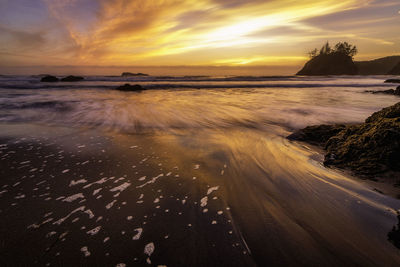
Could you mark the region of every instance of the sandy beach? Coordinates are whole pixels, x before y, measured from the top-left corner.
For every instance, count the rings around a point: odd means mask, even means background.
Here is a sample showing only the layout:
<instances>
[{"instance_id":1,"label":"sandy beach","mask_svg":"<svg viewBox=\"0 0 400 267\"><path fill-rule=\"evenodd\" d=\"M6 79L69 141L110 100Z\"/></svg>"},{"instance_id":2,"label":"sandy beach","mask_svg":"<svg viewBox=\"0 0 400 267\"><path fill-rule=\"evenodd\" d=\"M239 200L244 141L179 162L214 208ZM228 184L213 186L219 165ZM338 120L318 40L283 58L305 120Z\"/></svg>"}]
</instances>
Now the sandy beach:
<instances>
[{"instance_id":1,"label":"sandy beach","mask_svg":"<svg viewBox=\"0 0 400 267\"><path fill-rule=\"evenodd\" d=\"M9 253L1 260L3 266L39 265L114 265L127 262L139 265L150 263L156 265L171 264L175 266L184 265L198 266L235 264L239 266L255 264L238 230L233 224L231 212L218 185L213 183L200 159L186 166L172 151L153 143L152 138L138 136L100 135L95 131L57 128L49 135L48 128L39 126L30 126L37 132L46 133L40 137L1 137L2 182L1 189L1 211L2 215L1 236L3 247ZM7 130L20 134L28 125L7 125ZM154 243L154 251L145 252L145 247Z\"/></svg>"},{"instance_id":2,"label":"sandy beach","mask_svg":"<svg viewBox=\"0 0 400 267\"><path fill-rule=\"evenodd\" d=\"M204 266L218 266L294 265L324 264L329 265L392 265L399 261L396 250L386 239L386 233L395 222L393 208L398 202L367 189L355 182L333 174L322 181L311 179L291 181L289 185L275 175L251 165L246 156L231 158L226 149L216 149L211 152L207 147L179 146L173 138L161 134L149 135L128 135L116 133L102 133L89 129L73 129L32 125L1 125L5 133L1 139L1 213L3 218L1 228L2 247L9 253L1 259L4 266L38 265L115 265L122 263L131 265ZM381 218L367 223L360 216L371 216ZM310 192L301 195L292 186ZM326 195L335 193L334 199ZM267 181L259 177L270 177ZM346 238L351 233L351 241ZM297 242L303 242L300 248Z\"/></svg>"}]
</instances>

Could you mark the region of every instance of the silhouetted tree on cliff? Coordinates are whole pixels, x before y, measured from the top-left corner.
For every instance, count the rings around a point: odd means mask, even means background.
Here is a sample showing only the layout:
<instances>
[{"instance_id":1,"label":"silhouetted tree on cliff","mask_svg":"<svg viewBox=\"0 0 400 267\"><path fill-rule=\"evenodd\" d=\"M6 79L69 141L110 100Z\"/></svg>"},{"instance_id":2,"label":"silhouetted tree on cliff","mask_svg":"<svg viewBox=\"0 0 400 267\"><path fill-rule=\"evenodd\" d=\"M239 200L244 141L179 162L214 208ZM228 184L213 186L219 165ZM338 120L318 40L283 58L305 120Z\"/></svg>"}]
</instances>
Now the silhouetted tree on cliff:
<instances>
[{"instance_id":1,"label":"silhouetted tree on cliff","mask_svg":"<svg viewBox=\"0 0 400 267\"><path fill-rule=\"evenodd\" d=\"M331 46L330 48L329 42L325 42L327 43L320 49L320 54L322 55L326 54L330 54L332 51Z\"/></svg>"},{"instance_id":2,"label":"silhouetted tree on cliff","mask_svg":"<svg viewBox=\"0 0 400 267\"><path fill-rule=\"evenodd\" d=\"M358 52L357 47L350 44L346 42L340 42L336 44L333 49L327 41L326 44L322 46L322 48L318 50L317 48L316 48L308 53L308 54L310 58L314 58L320 55L328 55L336 53L344 54L353 58Z\"/></svg>"},{"instance_id":3,"label":"silhouetted tree on cliff","mask_svg":"<svg viewBox=\"0 0 400 267\"><path fill-rule=\"evenodd\" d=\"M335 47L334 51L340 53L342 53L351 57L354 57L358 52L357 47L350 44L346 42L340 42L336 44Z\"/></svg>"}]
</instances>

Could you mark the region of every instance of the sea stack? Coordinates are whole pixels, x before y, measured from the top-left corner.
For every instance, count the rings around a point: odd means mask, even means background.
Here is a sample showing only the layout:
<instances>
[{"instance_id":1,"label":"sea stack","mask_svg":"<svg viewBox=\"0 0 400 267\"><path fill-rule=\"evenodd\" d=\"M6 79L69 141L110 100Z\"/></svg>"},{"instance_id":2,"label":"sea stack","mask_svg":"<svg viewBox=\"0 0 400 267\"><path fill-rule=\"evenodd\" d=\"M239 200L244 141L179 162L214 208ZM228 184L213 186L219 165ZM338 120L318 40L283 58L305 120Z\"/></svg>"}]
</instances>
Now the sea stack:
<instances>
[{"instance_id":1,"label":"sea stack","mask_svg":"<svg viewBox=\"0 0 400 267\"><path fill-rule=\"evenodd\" d=\"M303 68L296 75L312 76L335 75L355 75L358 73L358 69L353 61L352 57L341 53L333 53L329 54L322 54L315 57L308 61Z\"/></svg>"}]
</instances>

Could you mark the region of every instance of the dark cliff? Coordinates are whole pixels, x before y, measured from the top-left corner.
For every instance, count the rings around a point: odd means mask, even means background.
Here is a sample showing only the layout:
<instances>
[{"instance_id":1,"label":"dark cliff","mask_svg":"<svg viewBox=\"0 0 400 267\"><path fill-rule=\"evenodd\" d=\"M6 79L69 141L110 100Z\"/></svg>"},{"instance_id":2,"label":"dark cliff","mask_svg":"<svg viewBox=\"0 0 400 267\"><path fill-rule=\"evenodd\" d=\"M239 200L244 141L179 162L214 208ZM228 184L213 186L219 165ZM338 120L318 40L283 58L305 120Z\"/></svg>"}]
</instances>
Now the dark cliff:
<instances>
[{"instance_id":1,"label":"dark cliff","mask_svg":"<svg viewBox=\"0 0 400 267\"><path fill-rule=\"evenodd\" d=\"M302 70L301 69L296 75L316 76L329 75L357 75L358 71L357 67L350 56L340 53L333 53L329 54L324 54L316 56L306 63Z\"/></svg>"}]
</instances>

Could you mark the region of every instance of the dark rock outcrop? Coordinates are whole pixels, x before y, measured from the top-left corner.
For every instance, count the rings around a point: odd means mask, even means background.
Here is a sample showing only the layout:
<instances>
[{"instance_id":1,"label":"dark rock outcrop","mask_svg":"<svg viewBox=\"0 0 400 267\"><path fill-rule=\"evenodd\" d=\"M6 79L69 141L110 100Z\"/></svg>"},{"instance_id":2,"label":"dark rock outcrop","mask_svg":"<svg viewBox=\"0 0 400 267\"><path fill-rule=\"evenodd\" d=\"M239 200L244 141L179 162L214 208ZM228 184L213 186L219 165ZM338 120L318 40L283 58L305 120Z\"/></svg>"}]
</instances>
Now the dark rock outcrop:
<instances>
[{"instance_id":1,"label":"dark rock outcrop","mask_svg":"<svg viewBox=\"0 0 400 267\"><path fill-rule=\"evenodd\" d=\"M341 53L333 53L329 54L322 54L315 57L306 63L302 70L301 69L296 75L314 76L331 75L355 75L359 72L357 68L351 57Z\"/></svg>"},{"instance_id":2,"label":"dark rock outcrop","mask_svg":"<svg viewBox=\"0 0 400 267\"><path fill-rule=\"evenodd\" d=\"M400 117L400 102L398 102L398 103L394 105L383 109L379 111L374 113L369 117L367 118L365 122L368 123L377 123L381 121L383 119L399 119Z\"/></svg>"},{"instance_id":3,"label":"dark rock outcrop","mask_svg":"<svg viewBox=\"0 0 400 267\"><path fill-rule=\"evenodd\" d=\"M400 214L398 214L397 217L398 220L397 227L395 226L394 225L392 229L387 235L388 239L393 245L399 249L400 249Z\"/></svg>"},{"instance_id":4,"label":"dark rock outcrop","mask_svg":"<svg viewBox=\"0 0 400 267\"><path fill-rule=\"evenodd\" d=\"M372 176L379 174L394 172L400 172L400 102L392 106L384 109L371 115L365 122L361 124L344 126L342 130L336 126L318 126L308 127L291 135L289 139L309 142L323 146L327 152L325 156L324 164L335 166L352 170L357 174L368 176ZM316 129L316 133L310 133L311 129ZM314 136L319 134L324 136L319 137ZM335 133L336 129L339 132Z\"/></svg>"},{"instance_id":5,"label":"dark rock outcrop","mask_svg":"<svg viewBox=\"0 0 400 267\"><path fill-rule=\"evenodd\" d=\"M75 82L84 80L84 78L80 76L75 76L71 75L66 77L65 77L60 80L63 82Z\"/></svg>"},{"instance_id":6,"label":"dark rock outcrop","mask_svg":"<svg viewBox=\"0 0 400 267\"><path fill-rule=\"evenodd\" d=\"M324 144L333 136L334 136L347 127L344 125L316 125L314 126L309 126L301 130L295 132L287 137L290 141L291 140L305 141L314 145L320 145Z\"/></svg>"},{"instance_id":7,"label":"dark rock outcrop","mask_svg":"<svg viewBox=\"0 0 400 267\"><path fill-rule=\"evenodd\" d=\"M124 72L120 75L123 77L129 77L144 76L149 76L148 74L140 73L136 73Z\"/></svg>"},{"instance_id":8,"label":"dark rock outcrop","mask_svg":"<svg viewBox=\"0 0 400 267\"><path fill-rule=\"evenodd\" d=\"M397 88L397 89L380 90L376 91L372 90L373 91L364 91L366 92L374 94L384 94L395 95L400 96L400 86L398 87Z\"/></svg>"},{"instance_id":9,"label":"dark rock outcrop","mask_svg":"<svg viewBox=\"0 0 400 267\"><path fill-rule=\"evenodd\" d=\"M143 88L143 87L137 84L136 85L124 84L124 85L117 87L116 90L123 91L131 91L138 92L146 89Z\"/></svg>"},{"instance_id":10,"label":"dark rock outcrop","mask_svg":"<svg viewBox=\"0 0 400 267\"><path fill-rule=\"evenodd\" d=\"M384 81L386 82L384 83L400 83L400 79L388 79Z\"/></svg>"},{"instance_id":11,"label":"dark rock outcrop","mask_svg":"<svg viewBox=\"0 0 400 267\"><path fill-rule=\"evenodd\" d=\"M45 76L41 78L41 82L57 82L60 80L56 77L51 75L46 75L48 76Z\"/></svg>"}]
</instances>

